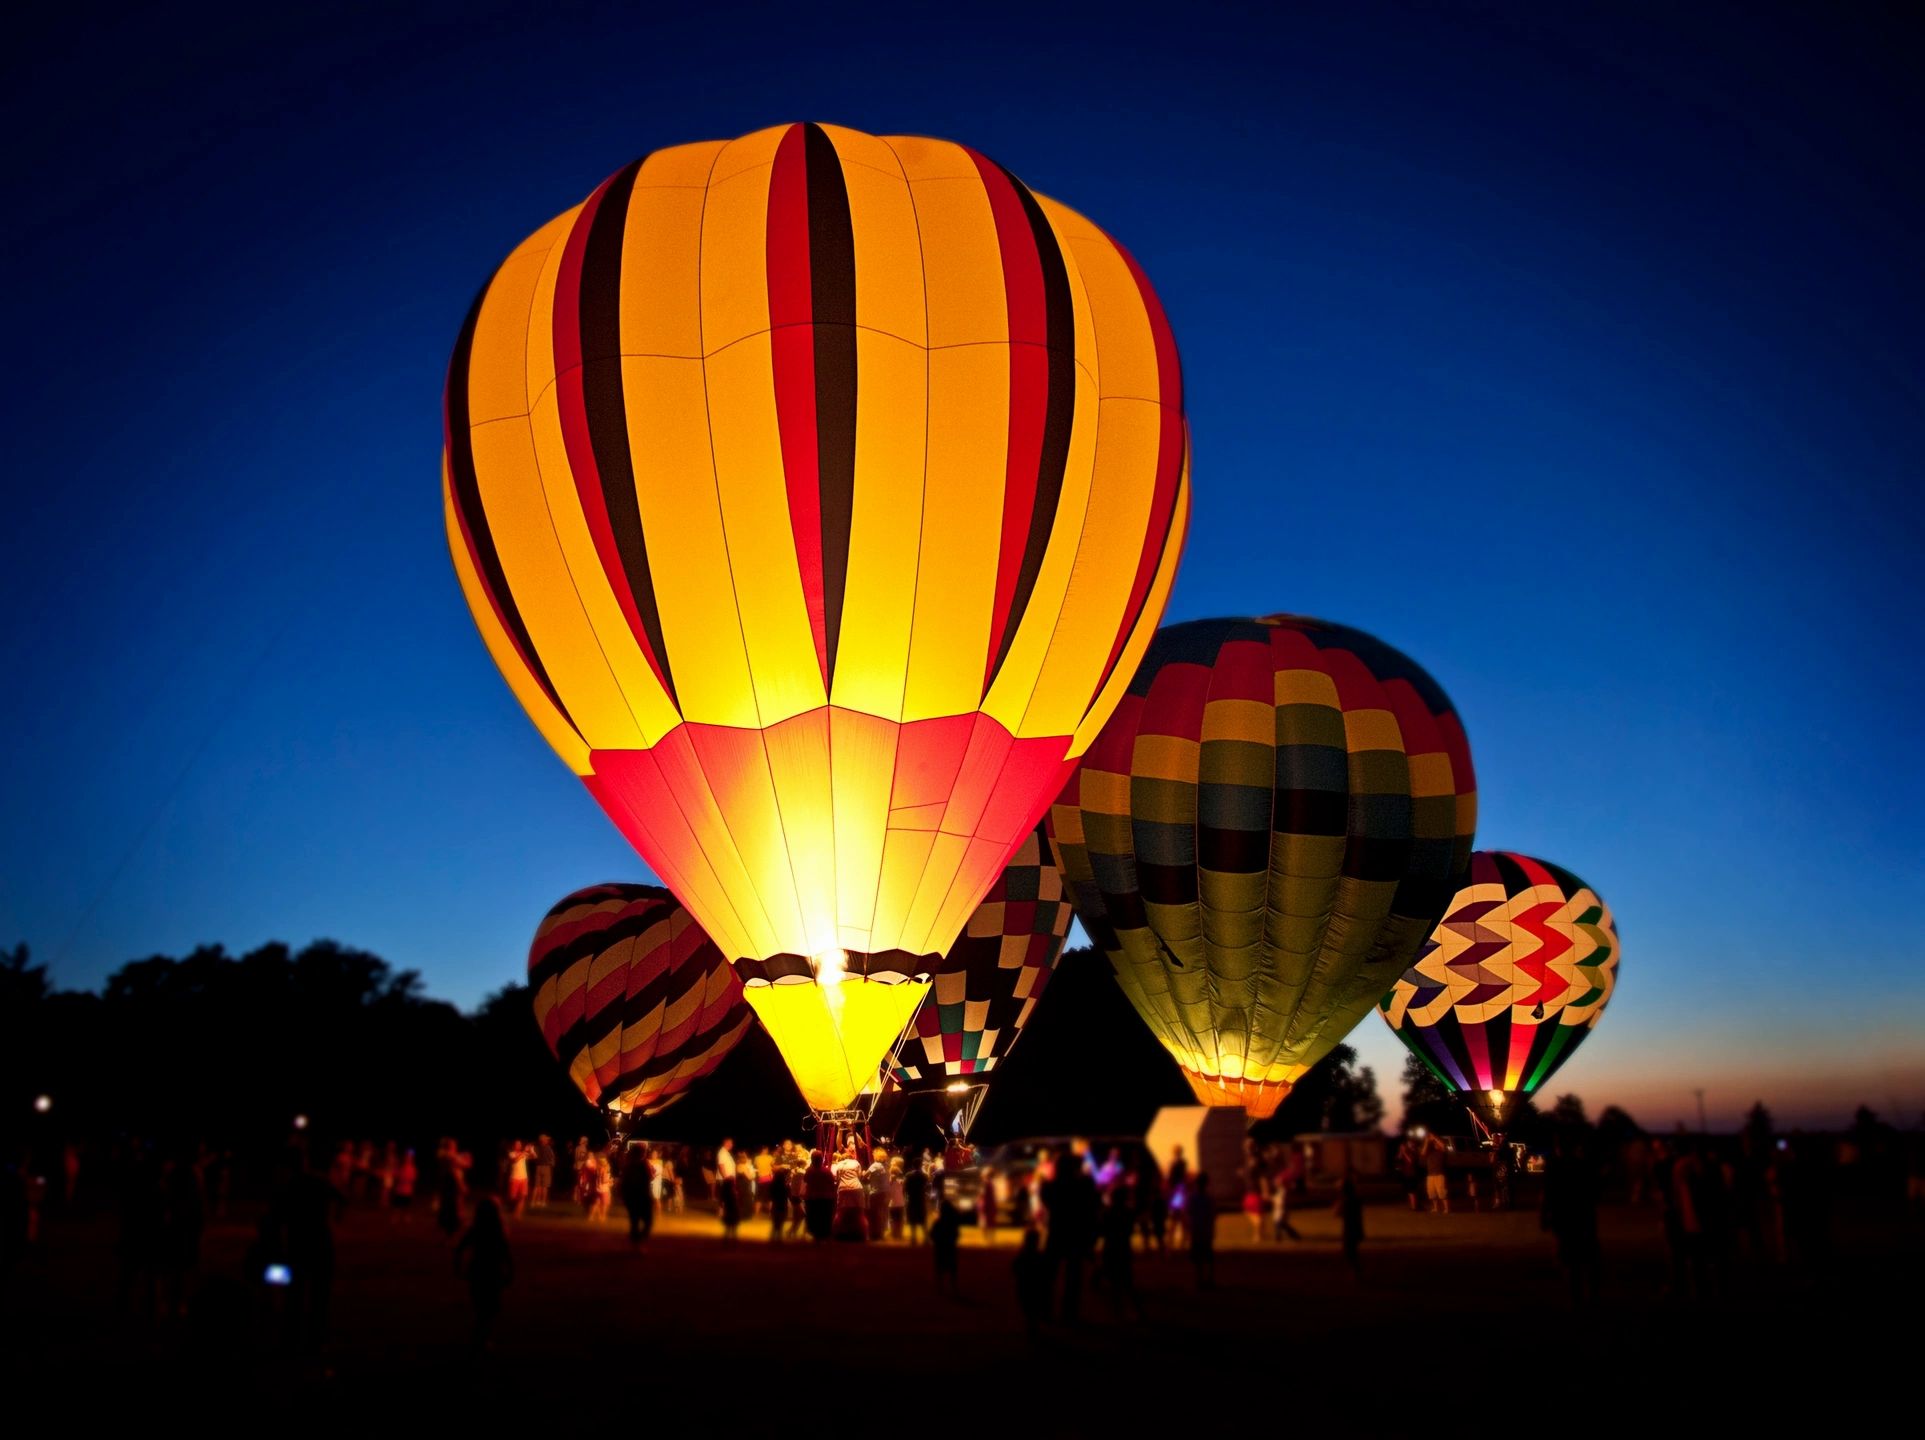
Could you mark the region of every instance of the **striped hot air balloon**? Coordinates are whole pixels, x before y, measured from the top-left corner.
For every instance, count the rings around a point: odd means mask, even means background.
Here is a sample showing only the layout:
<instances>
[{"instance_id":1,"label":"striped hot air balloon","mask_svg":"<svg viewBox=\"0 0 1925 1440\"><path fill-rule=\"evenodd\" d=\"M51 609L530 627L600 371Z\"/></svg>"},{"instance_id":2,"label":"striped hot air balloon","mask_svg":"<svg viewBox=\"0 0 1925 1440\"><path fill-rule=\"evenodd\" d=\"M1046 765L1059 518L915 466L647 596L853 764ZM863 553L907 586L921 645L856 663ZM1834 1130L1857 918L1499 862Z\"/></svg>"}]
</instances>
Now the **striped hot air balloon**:
<instances>
[{"instance_id":1,"label":"striped hot air balloon","mask_svg":"<svg viewBox=\"0 0 1925 1440\"><path fill-rule=\"evenodd\" d=\"M1112 709L1154 631L1173 580L1188 513L1187 438L1176 349L1159 303L1134 261L1096 227L966 146L806 124L659 151L622 169L515 249L482 292L461 330L447 385L443 508L459 582L491 654L541 732L732 961L812 1104L844 1104L866 1084L924 993L921 980L951 943Z\"/></svg>"},{"instance_id":2,"label":"striped hot air balloon","mask_svg":"<svg viewBox=\"0 0 1925 1440\"><path fill-rule=\"evenodd\" d=\"M1078 914L1140 1014L1180 1064L1201 1102L1244 1107L1256 1119L1272 1113L1296 1080L1344 1037L1416 955L1444 908L1470 852L1477 802L1469 748L1459 720L1440 686L1408 657L1360 631L1296 616L1184 623L1159 631L1124 700L1051 812L1051 829Z\"/></svg>"},{"instance_id":3,"label":"striped hot air balloon","mask_svg":"<svg viewBox=\"0 0 1925 1440\"><path fill-rule=\"evenodd\" d=\"M1521 854L1479 851L1471 857L1469 875L1415 961L1382 996L1379 1010L1403 1043L1452 1090L1500 1114L1509 1095L1534 1095L1595 1028L1614 990L1620 949L1610 909L1593 889L1566 869Z\"/></svg>"},{"instance_id":4,"label":"striped hot air balloon","mask_svg":"<svg viewBox=\"0 0 1925 1440\"><path fill-rule=\"evenodd\" d=\"M734 970L684 907L658 886L610 883L575 891L552 908L542 920L529 954L529 982L537 1024L550 1048L588 1101L624 1113L650 1113L674 1101L695 1081L712 1072L746 1034L754 1019Z\"/></svg>"},{"instance_id":5,"label":"striped hot air balloon","mask_svg":"<svg viewBox=\"0 0 1925 1440\"><path fill-rule=\"evenodd\" d=\"M1010 1051L1044 991L1060 954L1073 915L1046 835L1040 827L1018 849L935 972L931 991L916 1013L893 1070L895 1080L905 1091L933 1088L989 1074Z\"/></svg>"}]
</instances>

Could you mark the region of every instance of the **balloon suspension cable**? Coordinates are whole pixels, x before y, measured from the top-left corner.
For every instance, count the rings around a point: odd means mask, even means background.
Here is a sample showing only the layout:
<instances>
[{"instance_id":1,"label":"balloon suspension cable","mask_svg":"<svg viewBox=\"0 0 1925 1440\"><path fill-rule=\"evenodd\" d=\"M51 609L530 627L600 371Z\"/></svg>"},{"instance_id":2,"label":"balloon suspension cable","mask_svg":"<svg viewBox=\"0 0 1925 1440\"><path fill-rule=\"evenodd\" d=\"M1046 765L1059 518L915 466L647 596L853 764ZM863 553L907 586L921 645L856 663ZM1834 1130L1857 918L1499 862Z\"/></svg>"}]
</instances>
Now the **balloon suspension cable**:
<instances>
[{"instance_id":1,"label":"balloon suspension cable","mask_svg":"<svg viewBox=\"0 0 1925 1440\"><path fill-rule=\"evenodd\" d=\"M1479 1113L1474 1105L1466 1104L1465 1109L1477 1133L1481 1135L1485 1142L1495 1144L1496 1134Z\"/></svg>"},{"instance_id":2,"label":"balloon suspension cable","mask_svg":"<svg viewBox=\"0 0 1925 1440\"><path fill-rule=\"evenodd\" d=\"M870 1106L871 1113L896 1069L900 1055L914 1026L916 1011L912 1013L897 1036L878 1071L877 1084Z\"/></svg>"},{"instance_id":3,"label":"balloon suspension cable","mask_svg":"<svg viewBox=\"0 0 1925 1440\"><path fill-rule=\"evenodd\" d=\"M988 1093L987 1084L978 1083L968 1086L962 1093L958 1108L961 1138L967 1140Z\"/></svg>"}]
</instances>

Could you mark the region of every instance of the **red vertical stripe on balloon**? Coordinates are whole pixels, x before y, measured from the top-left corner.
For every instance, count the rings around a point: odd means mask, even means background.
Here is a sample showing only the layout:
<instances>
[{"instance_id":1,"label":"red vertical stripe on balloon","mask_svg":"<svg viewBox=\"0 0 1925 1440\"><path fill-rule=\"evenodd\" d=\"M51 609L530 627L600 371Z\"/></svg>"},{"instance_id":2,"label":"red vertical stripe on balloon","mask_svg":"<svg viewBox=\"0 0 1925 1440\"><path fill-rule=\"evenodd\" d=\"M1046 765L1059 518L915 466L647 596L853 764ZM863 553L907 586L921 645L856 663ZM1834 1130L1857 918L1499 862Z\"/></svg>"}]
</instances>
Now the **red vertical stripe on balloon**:
<instances>
[{"instance_id":1,"label":"red vertical stripe on balloon","mask_svg":"<svg viewBox=\"0 0 1925 1440\"><path fill-rule=\"evenodd\" d=\"M805 126L792 125L779 143L771 171L765 248L775 395L789 513L804 596L819 664L826 686L829 668L823 564L807 166Z\"/></svg>"},{"instance_id":2,"label":"red vertical stripe on balloon","mask_svg":"<svg viewBox=\"0 0 1925 1440\"><path fill-rule=\"evenodd\" d=\"M1477 1079L1478 1088L1486 1090L1497 1088L1493 1079L1485 1028L1483 1023L1463 1026L1463 1035L1469 1060Z\"/></svg>"},{"instance_id":3,"label":"red vertical stripe on balloon","mask_svg":"<svg viewBox=\"0 0 1925 1440\"><path fill-rule=\"evenodd\" d=\"M1537 1027L1535 1024L1519 1023L1514 1020L1511 1025L1506 1070L1502 1088L1506 1090L1516 1090L1524 1078L1524 1068L1528 1060Z\"/></svg>"},{"instance_id":4,"label":"red vertical stripe on balloon","mask_svg":"<svg viewBox=\"0 0 1925 1440\"><path fill-rule=\"evenodd\" d=\"M632 184L632 167L604 182L584 204L564 244L552 307L552 330L555 355L557 408L569 467L601 567L636 642L666 692L674 693L633 593L611 520L590 426L583 364L582 303L583 269L595 223L612 186L625 178Z\"/></svg>"}]
</instances>

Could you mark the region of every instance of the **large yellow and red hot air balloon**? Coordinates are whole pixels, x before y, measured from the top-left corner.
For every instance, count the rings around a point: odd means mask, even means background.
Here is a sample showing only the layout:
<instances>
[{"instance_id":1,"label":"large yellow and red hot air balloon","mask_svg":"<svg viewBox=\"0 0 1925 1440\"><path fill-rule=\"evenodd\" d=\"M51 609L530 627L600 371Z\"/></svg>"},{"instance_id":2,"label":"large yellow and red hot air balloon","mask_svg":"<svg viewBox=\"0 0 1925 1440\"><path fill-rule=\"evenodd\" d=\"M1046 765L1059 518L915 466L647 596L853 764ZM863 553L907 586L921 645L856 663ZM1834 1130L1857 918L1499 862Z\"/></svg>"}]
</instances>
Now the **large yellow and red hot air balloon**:
<instances>
[{"instance_id":1,"label":"large yellow and red hot air balloon","mask_svg":"<svg viewBox=\"0 0 1925 1440\"><path fill-rule=\"evenodd\" d=\"M537 727L730 958L812 1105L833 1109L861 1090L923 995L927 970L949 945L1111 711L1154 632L1174 577L1188 512L1187 444L1177 353L1159 304L1135 262L1098 229L964 145L789 124L730 141L672 147L629 165L518 246L484 289L463 326L447 383L444 500L454 566L488 648Z\"/></svg>"}]
</instances>

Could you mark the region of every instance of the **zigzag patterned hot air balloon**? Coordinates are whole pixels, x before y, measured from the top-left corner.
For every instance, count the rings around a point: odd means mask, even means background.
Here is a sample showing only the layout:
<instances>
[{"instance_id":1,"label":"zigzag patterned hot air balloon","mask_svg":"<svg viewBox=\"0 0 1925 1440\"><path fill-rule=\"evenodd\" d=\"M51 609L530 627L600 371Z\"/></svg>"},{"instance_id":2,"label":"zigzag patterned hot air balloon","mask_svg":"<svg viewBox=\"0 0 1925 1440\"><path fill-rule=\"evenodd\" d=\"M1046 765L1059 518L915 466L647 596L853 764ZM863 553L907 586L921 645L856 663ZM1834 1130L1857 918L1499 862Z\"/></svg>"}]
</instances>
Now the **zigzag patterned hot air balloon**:
<instances>
[{"instance_id":1,"label":"zigzag patterned hot air balloon","mask_svg":"<svg viewBox=\"0 0 1925 1440\"><path fill-rule=\"evenodd\" d=\"M1534 1094L1595 1028L1613 992L1620 949L1610 910L1592 889L1569 871L1544 861L1508 852L1476 852L1467 878L1417 960L1381 999L1379 1010L1403 1043L1452 1089L1499 1111L1509 1094Z\"/></svg>"},{"instance_id":2,"label":"zigzag patterned hot air balloon","mask_svg":"<svg viewBox=\"0 0 1925 1440\"><path fill-rule=\"evenodd\" d=\"M575 891L550 910L538 930L529 954L529 981L536 1020L550 1048L588 1101L624 1113L652 1113L680 1097L693 1082L712 1072L746 1034L754 1019L733 969L685 909L667 892L654 886L610 883Z\"/></svg>"},{"instance_id":3,"label":"zigzag patterned hot air balloon","mask_svg":"<svg viewBox=\"0 0 1925 1440\"><path fill-rule=\"evenodd\" d=\"M907 1091L939 1087L963 1077L985 1077L1012 1048L1052 975L1073 915L1045 833L1040 828L1024 841L935 972L931 992L915 1015L893 1073L898 1085Z\"/></svg>"},{"instance_id":4,"label":"zigzag patterned hot air balloon","mask_svg":"<svg viewBox=\"0 0 1925 1440\"><path fill-rule=\"evenodd\" d=\"M1173 584L1188 512L1188 447L1177 353L1160 304L1133 259L1093 225L960 144L786 124L735 140L667 148L627 166L516 249L485 288L463 326L447 382L444 511L456 572L488 649L537 727L733 962L812 1105L833 1109L863 1089L925 992L923 983L1122 695Z\"/></svg>"},{"instance_id":5,"label":"zigzag patterned hot air balloon","mask_svg":"<svg viewBox=\"0 0 1925 1440\"><path fill-rule=\"evenodd\" d=\"M1302 1074L1346 1035L1423 945L1468 861L1477 797L1468 743L1448 698L1432 678L1406 656L1361 631L1281 614L1261 619L1197 621L1160 630L1120 706L1051 812L1050 827L1078 914L1140 1014L1178 1061L1200 1101L1269 1116Z\"/></svg>"}]
</instances>

